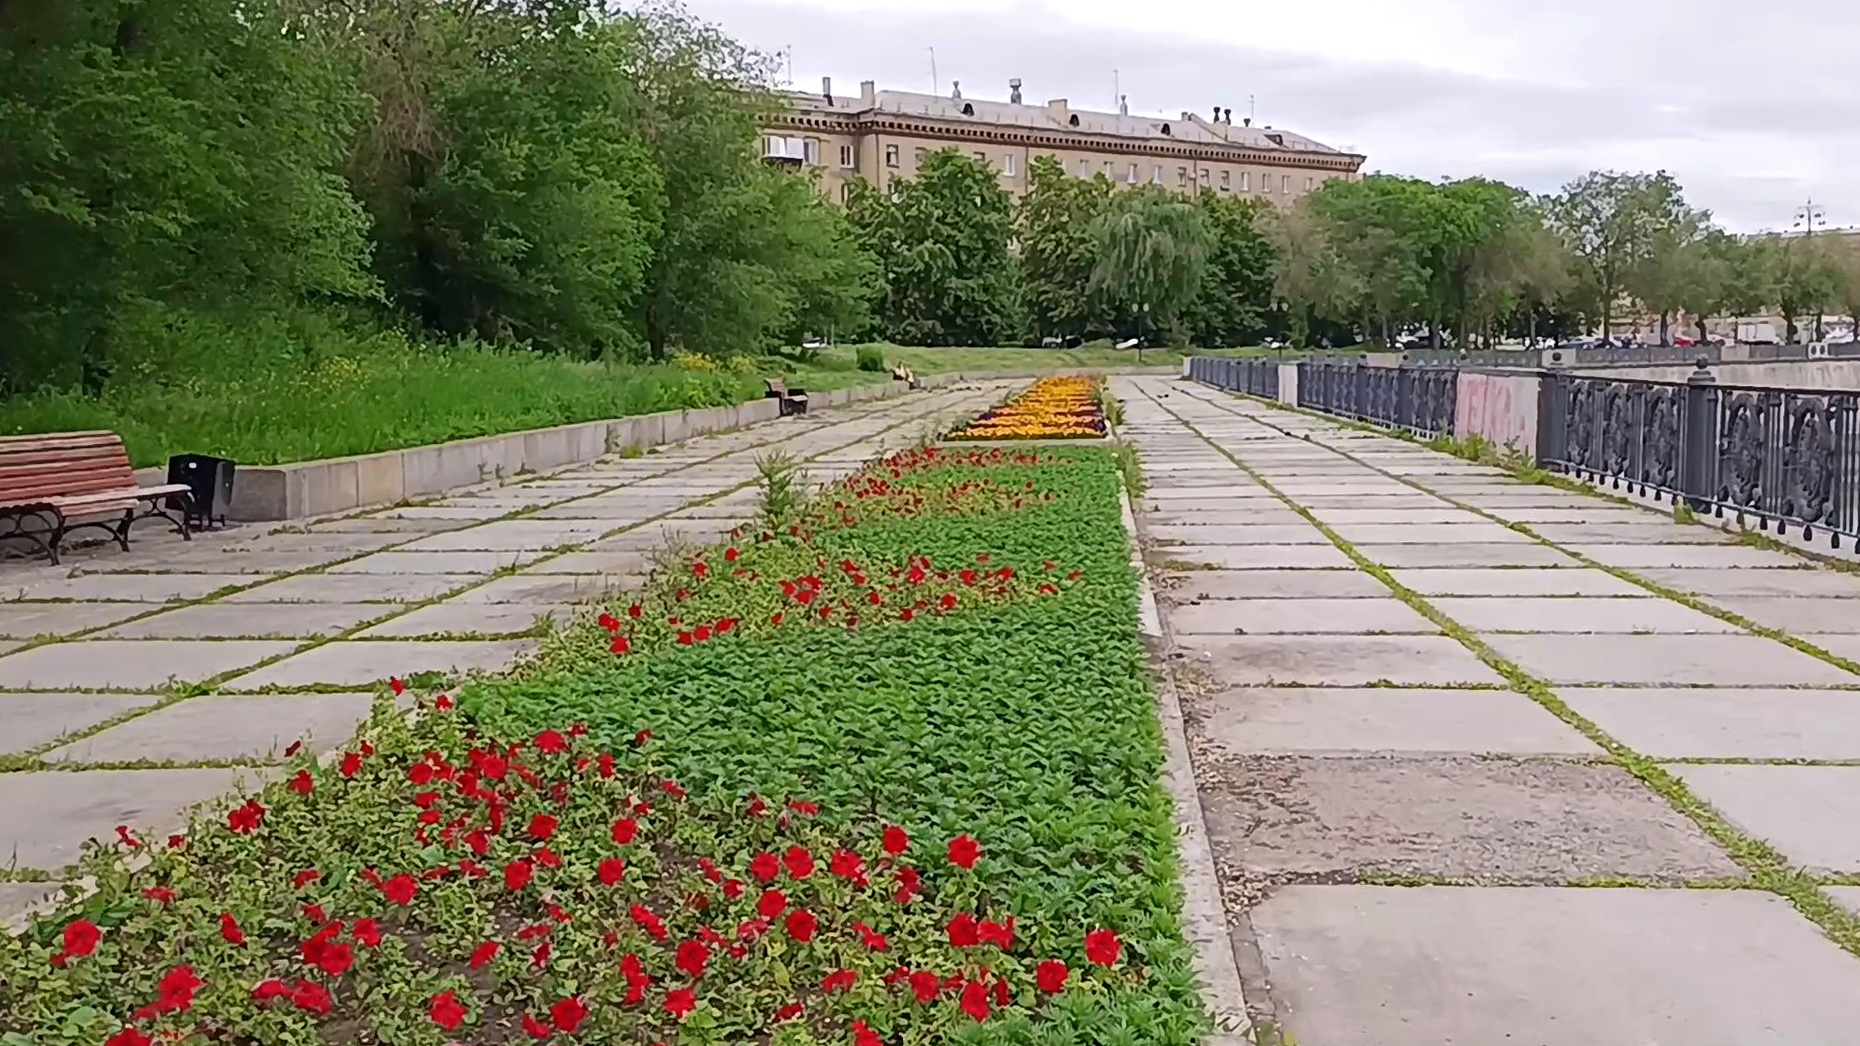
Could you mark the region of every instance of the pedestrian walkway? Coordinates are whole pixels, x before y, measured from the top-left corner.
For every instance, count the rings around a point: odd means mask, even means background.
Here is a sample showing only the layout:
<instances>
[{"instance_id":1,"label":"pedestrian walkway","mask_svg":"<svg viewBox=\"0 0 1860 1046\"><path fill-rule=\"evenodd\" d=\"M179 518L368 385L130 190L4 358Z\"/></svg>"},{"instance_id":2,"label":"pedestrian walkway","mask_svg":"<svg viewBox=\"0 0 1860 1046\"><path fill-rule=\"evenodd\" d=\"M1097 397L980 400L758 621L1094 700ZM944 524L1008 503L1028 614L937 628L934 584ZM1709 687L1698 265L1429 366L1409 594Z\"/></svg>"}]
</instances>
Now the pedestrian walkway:
<instances>
[{"instance_id":1,"label":"pedestrian walkway","mask_svg":"<svg viewBox=\"0 0 1860 1046\"><path fill-rule=\"evenodd\" d=\"M1414 444L1183 382L1148 378L1114 381L1147 482L1137 517L1163 610L1171 678L1184 709L1200 795L1255 1026L1282 1030L1300 1046L1583 1046L1860 1043L1860 959L1837 944L1859 945L1860 854L1860 578L1597 496L1536 485Z\"/></svg>"},{"instance_id":2,"label":"pedestrian walkway","mask_svg":"<svg viewBox=\"0 0 1860 1046\"><path fill-rule=\"evenodd\" d=\"M587 466L401 507L281 529L246 527L193 542L139 542L134 551L78 555L59 568L6 563L0 576L0 920L47 894L88 838L114 839L118 824L158 838L180 823L184 808L255 780L296 740L321 751L347 742L387 678L501 669L533 648L541 631L597 596L638 583L667 544L708 543L754 517L757 459L776 452L800 463L813 481L824 482L994 403L1010 383L988 382L772 422L676 444L641 457L605 459Z\"/></svg>"}]
</instances>

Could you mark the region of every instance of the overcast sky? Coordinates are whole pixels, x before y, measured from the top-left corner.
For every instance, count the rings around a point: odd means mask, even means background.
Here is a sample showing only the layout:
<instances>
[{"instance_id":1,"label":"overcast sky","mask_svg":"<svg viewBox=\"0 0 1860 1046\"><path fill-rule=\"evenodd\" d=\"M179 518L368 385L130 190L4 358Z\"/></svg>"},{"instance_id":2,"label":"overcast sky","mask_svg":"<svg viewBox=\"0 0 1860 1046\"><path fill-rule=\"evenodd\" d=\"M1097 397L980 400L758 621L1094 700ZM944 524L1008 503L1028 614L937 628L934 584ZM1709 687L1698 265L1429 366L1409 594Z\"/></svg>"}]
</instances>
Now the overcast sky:
<instances>
[{"instance_id":1,"label":"overcast sky","mask_svg":"<svg viewBox=\"0 0 1860 1046\"><path fill-rule=\"evenodd\" d=\"M815 90L824 74L849 93L866 78L886 89L929 91L933 46L941 94L957 79L968 96L1006 99L1008 78L1022 77L1026 102L1067 97L1075 107L1113 109L1113 69L1134 113L1168 114L1230 106L1239 120L1254 96L1258 123L1283 127L1368 156L1367 170L1434 178L1485 175L1545 193L1591 168L1672 171L1694 201L1736 232L1788 227L1811 196L1832 225L1860 225L1860 5L1840 0L1185 0L1165 5L1098 0L688 0L694 13L765 52L791 47L795 86Z\"/></svg>"}]
</instances>

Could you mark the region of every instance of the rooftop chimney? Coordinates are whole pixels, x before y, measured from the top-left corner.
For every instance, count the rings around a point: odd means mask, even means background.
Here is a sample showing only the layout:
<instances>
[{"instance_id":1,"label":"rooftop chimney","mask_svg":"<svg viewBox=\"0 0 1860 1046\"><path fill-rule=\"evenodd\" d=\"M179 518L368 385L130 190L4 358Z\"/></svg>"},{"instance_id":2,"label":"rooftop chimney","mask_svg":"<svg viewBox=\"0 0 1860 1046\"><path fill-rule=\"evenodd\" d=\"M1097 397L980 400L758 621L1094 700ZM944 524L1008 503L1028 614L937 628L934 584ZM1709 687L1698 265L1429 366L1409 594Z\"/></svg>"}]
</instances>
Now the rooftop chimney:
<instances>
[{"instance_id":1,"label":"rooftop chimney","mask_svg":"<svg viewBox=\"0 0 1860 1046\"><path fill-rule=\"evenodd\" d=\"M874 81L868 80L860 82L860 99L862 107L870 108L876 105L876 90Z\"/></svg>"},{"instance_id":2,"label":"rooftop chimney","mask_svg":"<svg viewBox=\"0 0 1860 1046\"><path fill-rule=\"evenodd\" d=\"M1067 123L1069 112L1069 104L1067 99L1061 98L1059 99L1052 99L1047 102L1047 107L1050 117L1055 121L1062 124Z\"/></svg>"},{"instance_id":3,"label":"rooftop chimney","mask_svg":"<svg viewBox=\"0 0 1860 1046\"><path fill-rule=\"evenodd\" d=\"M1119 95L1119 114L1128 116L1128 110L1127 95Z\"/></svg>"},{"instance_id":4,"label":"rooftop chimney","mask_svg":"<svg viewBox=\"0 0 1860 1046\"><path fill-rule=\"evenodd\" d=\"M1243 126L1247 127L1251 127L1251 116L1243 118Z\"/></svg>"},{"instance_id":5,"label":"rooftop chimney","mask_svg":"<svg viewBox=\"0 0 1860 1046\"><path fill-rule=\"evenodd\" d=\"M952 80L952 90L951 99L958 100L962 99L962 94L960 90L960 84L959 80Z\"/></svg>"},{"instance_id":6,"label":"rooftop chimney","mask_svg":"<svg viewBox=\"0 0 1860 1046\"><path fill-rule=\"evenodd\" d=\"M1021 94L1022 81L1019 77L1009 79L1010 95L1009 100L1011 104L1021 104L1022 100L1022 92Z\"/></svg>"},{"instance_id":7,"label":"rooftop chimney","mask_svg":"<svg viewBox=\"0 0 1860 1046\"><path fill-rule=\"evenodd\" d=\"M822 93L828 105L831 106L833 102L832 82L830 76L822 76Z\"/></svg>"},{"instance_id":8,"label":"rooftop chimney","mask_svg":"<svg viewBox=\"0 0 1860 1046\"><path fill-rule=\"evenodd\" d=\"M1221 109L1219 106L1215 106L1213 110L1213 122L1218 124L1221 120Z\"/></svg>"}]
</instances>

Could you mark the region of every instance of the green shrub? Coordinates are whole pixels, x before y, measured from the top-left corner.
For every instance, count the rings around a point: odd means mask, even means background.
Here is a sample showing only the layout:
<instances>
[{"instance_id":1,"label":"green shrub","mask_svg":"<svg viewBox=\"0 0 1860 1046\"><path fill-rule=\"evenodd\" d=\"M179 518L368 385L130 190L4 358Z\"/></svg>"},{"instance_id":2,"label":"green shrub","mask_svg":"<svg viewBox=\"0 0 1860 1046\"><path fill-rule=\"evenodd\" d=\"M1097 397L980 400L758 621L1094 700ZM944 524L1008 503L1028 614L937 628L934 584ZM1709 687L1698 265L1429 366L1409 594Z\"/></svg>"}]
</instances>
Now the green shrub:
<instances>
[{"instance_id":1,"label":"green shrub","mask_svg":"<svg viewBox=\"0 0 1860 1046\"><path fill-rule=\"evenodd\" d=\"M859 370L871 372L882 372L887 368L881 347L870 345L861 345L856 350L856 364Z\"/></svg>"}]
</instances>

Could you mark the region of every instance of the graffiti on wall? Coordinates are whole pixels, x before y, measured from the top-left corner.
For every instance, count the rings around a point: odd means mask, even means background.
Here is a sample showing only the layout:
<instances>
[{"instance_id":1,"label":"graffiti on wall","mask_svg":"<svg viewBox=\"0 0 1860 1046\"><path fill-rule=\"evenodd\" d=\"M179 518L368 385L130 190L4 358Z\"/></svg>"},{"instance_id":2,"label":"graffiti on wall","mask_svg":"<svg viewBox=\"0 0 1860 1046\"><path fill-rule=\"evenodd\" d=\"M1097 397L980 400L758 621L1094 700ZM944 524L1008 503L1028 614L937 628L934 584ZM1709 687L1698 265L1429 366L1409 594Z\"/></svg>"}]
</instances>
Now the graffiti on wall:
<instances>
[{"instance_id":1,"label":"graffiti on wall","mask_svg":"<svg viewBox=\"0 0 1860 1046\"><path fill-rule=\"evenodd\" d=\"M1455 409L1455 434L1461 437L1477 435L1499 447L1510 447L1529 454L1536 445L1538 402L1538 379L1536 375L1510 375L1461 372L1458 382Z\"/></svg>"}]
</instances>

